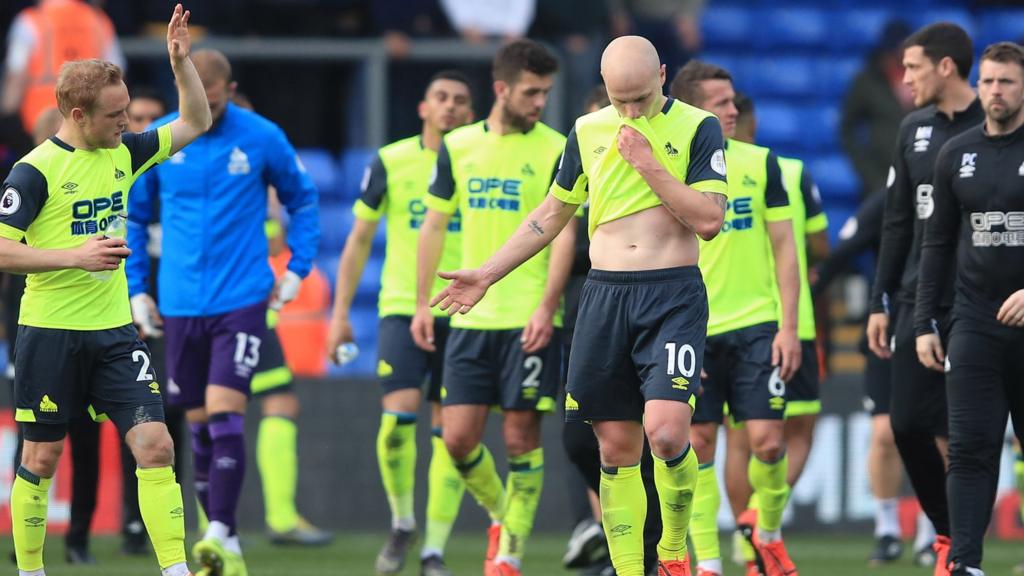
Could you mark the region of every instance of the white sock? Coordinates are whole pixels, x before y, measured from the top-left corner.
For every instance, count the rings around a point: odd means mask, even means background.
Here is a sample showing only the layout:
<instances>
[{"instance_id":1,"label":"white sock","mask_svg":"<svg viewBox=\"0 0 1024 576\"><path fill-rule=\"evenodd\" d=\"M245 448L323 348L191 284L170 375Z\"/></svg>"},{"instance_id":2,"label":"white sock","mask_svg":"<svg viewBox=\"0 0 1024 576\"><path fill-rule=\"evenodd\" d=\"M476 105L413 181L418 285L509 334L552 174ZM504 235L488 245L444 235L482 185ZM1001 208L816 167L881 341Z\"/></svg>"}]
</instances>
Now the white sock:
<instances>
[{"instance_id":1,"label":"white sock","mask_svg":"<svg viewBox=\"0 0 1024 576\"><path fill-rule=\"evenodd\" d=\"M936 533L933 525L927 516L924 512L919 512L917 519L917 527L914 545L914 551L918 550L935 542L936 537Z\"/></svg>"},{"instance_id":2,"label":"white sock","mask_svg":"<svg viewBox=\"0 0 1024 576\"><path fill-rule=\"evenodd\" d=\"M415 517L408 517L404 518L392 518L392 530L414 531L416 527Z\"/></svg>"},{"instance_id":3,"label":"white sock","mask_svg":"<svg viewBox=\"0 0 1024 576\"><path fill-rule=\"evenodd\" d=\"M509 565L517 569L521 569L521 560L510 556L497 556L495 559L495 563L504 563Z\"/></svg>"},{"instance_id":4,"label":"white sock","mask_svg":"<svg viewBox=\"0 0 1024 576\"><path fill-rule=\"evenodd\" d=\"M204 538L213 538L223 543L226 541L230 533L230 528L225 524L219 521L211 521L209 524Z\"/></svg>"},{"instance_id":5,"label":"white sock","mask_svg":"<svg viewBox=\"0 0 1024 576\"><path fill-rule=\"evenodd\" d=\"M720 576L723 574L723 566L720 558L714 558L716 559L702 560L698 562L698 571L708 571Z\"/></svg>"},{"instance_id":6,"label":"white sock","mask_svg":"<svg viewBox=\"0 0 1024 576\"><path fill-rule=\"evenodd\" d=\"M163 569L161 572L162 576L187 576L191 573L188 568L186 563L182 562Z\"/></svg>"},{"instance_id":7,"label":"white sock","mask_svg":"<svg viewBox=\"0 0 1024 576\"><path fill-rule=\"evenodd\" d=\"M240 546L240 542L237 534L227 538L223 541L223 545L226 551L242 556L242 552Z\"/></svg>"},{"instance_id":8,"label":"white sock","mask_svg":"<svg viewBox=\"0 0 1024 576\"><path fill-rule=\"evenodd\" d=\"M967 567L966 569L968 573L972 576L985 576L983 571L979 568Z\"/></svg>"},{"instance_id":9,"label":"white sock","mask_svg":"<svg viewBox=\"0 0 1024 576\"><path fill-rule=\"evenodd\" d=\"M899 499L896 498L876 500L875 525L874 536L877 538L888 536L900 538L901 532L899 521Z\"/></svg>"},{"instance_id":10,"label":"white sock","mask_svg":"<svg viewBox=\"0 0 1024 576\"><path fill-rule=\"evenodd\" d=\"M778 541L782 539L781 530L766 530L758 529L757 536L759 541L763 543L770 543Z\"/></svg>"},{"instance_id":11,"label":"white sock","mask_svg":"<svg viewBox=\"0 0 1024 576\"><path fill-rule=\"evenodd\" d=\"M434 556L439 558L443 558L443 551L435 548L423 547L420 558L422 560Z\"/></svg>"},{"instance_id":12,"label":"white sock","mask_svg":"<svg viewBox=\"0 0 1024 576\"><path fill-rule=\"evenodd\" d=\"M45 576L44 569L40 568L42 569L31 571L27 571L19 570L19 576Z\"/></svg>"}]
</instances>

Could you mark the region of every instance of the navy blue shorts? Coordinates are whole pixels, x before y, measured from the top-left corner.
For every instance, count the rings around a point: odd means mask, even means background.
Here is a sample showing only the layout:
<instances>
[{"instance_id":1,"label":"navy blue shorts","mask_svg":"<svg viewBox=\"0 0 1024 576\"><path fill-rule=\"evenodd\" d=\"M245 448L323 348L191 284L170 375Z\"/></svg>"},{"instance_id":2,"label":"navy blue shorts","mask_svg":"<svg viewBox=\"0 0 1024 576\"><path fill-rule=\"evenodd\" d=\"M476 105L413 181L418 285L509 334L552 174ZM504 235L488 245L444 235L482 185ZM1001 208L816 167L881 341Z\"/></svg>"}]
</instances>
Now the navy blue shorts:
<instances>
[{"instance_id":1,"label":"navy blue shorts","mask_svg":"<svg viewBox=\"0 0 1024 576\"><path fill-rule=\"evenodd\" d=\"M693 423L722 423L724 407L728 403L730 415L735 423L750 420L779 420L784 418L786 403L786 382L780 378L778 368L772 366L772 344L777 332L777 325L773 321L708 337L705 358L705 370L708 376L702 383L702 390L693 419Z\"/></svg>"},{"instance_id":2,"label":"navy blue shorts","mask_svg":"<svg viewBox=\"0 0 1024 576\"><path fill-rule=\"evenodd\" d=\"M164 317L164 325L168 371L168 400L170 405L187 409L205 406L205 393L208 383L224 386L249 395L251 381L261 359L262 346L267 330L267 303L260 302L227 313L200 317Z\"/></svg>"},{"instance_id":3,"label":"navy blue shorts","mask_svg":"<svg viewBox=\"0 0 1024 576\"><path fill-rule=\"evenodd\" d=\"M547 346L529 355L523 351L521 341L522 329L498 330L483 330L451 328L445 358L442 400L444 405L470 404L496 406L505 410L532 410L548 412L553 410L560 382L562 341L560 328L555 330Z\"/></svg>"},{"instance_id":4,"label":"navy blue shorts","mask_svg":"<svg viewBox=\"0 0 1024 576\"><path fill-rule=\"evenodd\" d=\"M583 289L570 358L566 400L566 417L568 421L642 420L646 400L674 400L694 406L703 362L708 315L706 291L699 269L695 266L632 272L590 271Z\"/></svg>"},{"instance_id":5,"label":"navy blue shorts","mask_svg":"<svg viewBox=\"0 0 1024 576\"><path fill-rule=\"evenodd\" d=\"M431 353L420 348L414 343L410 330L411 316L383 316L379 321L377 374L385 394L404 389L422 389L427 384L427 399L431 402L439 402L441 398L444 357L450 329L448 317L434 317L434 343L437 351Z\"/></svg>"}]
</instances>

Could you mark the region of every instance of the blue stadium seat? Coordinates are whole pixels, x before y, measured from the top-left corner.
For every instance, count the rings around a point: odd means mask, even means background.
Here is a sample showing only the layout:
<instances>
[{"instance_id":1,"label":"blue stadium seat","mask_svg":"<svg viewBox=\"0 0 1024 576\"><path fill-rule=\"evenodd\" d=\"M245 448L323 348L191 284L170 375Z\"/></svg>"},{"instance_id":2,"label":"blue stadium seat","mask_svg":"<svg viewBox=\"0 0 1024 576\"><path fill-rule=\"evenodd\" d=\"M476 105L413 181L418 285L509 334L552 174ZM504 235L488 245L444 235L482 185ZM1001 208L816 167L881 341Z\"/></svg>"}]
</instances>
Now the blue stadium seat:
<instances>
[{"instance_id":1,"label":"blue stadium seat","mask_svg":"<svg viewBox=\"0 0 1024 576\"><path fill-rule=\"evenodd\" d=\"M737 56L735 52L725 51L710 51L699 54L698 59L702 61L720 66L730 72L733 76L738 81L746 76L745 72L747 68L747 61L744 57ZM666 80L672 81L671 77Z\"/></svg>"},{"instance_id":2,"label":"blue stadium seat","mask_svg":"<svg viewBox=\"0 0 1024 576\"><path fill-rule=\"evenodd\" d=\"M833 12L833 18L831 28L834 41L842 45L858 48L869 48L876 44L879 36L888 21L896 16L892 11L882 8L857 8Z\"/></svg>"},{"instance_id":3,"label":"blue stadium seat","mask_svg":"<svg viewBox=\"0 0 1024 576\"><path fill-rule=\"evenodd\" d=\"M843 204L848 205L857 201L861 188L859 179L845 155L839 154L824 155L809 161L808 166L820 189L824 204Z\"/></svg>"},{"instance_id":4,"label":"blue stadium seat","mask_svg":"<svg viewBox=\"0 0 1024 576\"><path fill-rule=\"evenodd\" d=\"M758 41L760 45L770 47L815 47L828 45L830 32L826 14L822 10L811 7L771 7L757 12Z\"/></svg>"},{"instance_id":5,"label":"blue stadium seat","mask_svg":"<svg viewBox=\"0 0 1024 576\"><path fill-rule=\"evenodd\" d=\"M342 198L353 200L359 196L362 181L365 175L366 170L376 153L375 150L363 148L350 148L342 151L339 160L339 188Z\"/></svg>"},{"instance_id":6,"label":"blue stadium seat","mask_svg":"<svg viewBox=\"0 0 1024 576\"><path fill-rule=\"evenodd\" d=\"M340 257L340 253L331 254L323 251L314 260L315 266L322 272L330 284L332 295L336 287L336 282L338 263Z\"/></svg>"},{"instance_id":7,"label":"blue stadium seat","mask_svg":"<svg viewBox=\"0 0 1024 576\"><path fill-rule=\"evenodd\" d=\"M1003 41L1013 41L1018 42L1024 38L1024 10L1007 10L986 11L980 14L978 20L978 30L975 40L975 47L979 52L992 43Z\"/></svg>"},{"instance_id":8,"label":"blue stadium seat","mask_svg":"<svg viewBox=\"0 0 1024 576\"><path fill-rule=\"evenodd\" d=\"M835 57L825 57L817 59L815 67L820 83L820 88L824 91L824 95L836 98L839 102L844 97L853 80L864 66L866 61L862 56L851 56L843 57L837 56Z\"/></svg>"},{"instance_id":9,"label":"blue stadium seat","mask_svg":"<svg viewBox=\"0 0 1024 576\"><path fill-rule=\"evenodd\" d=\"M975 20L967 10L948 6L911 12L909 20L915 29L926 25L941 22L951 22L960 26L974 39L975 33ZM1018 35L1024 33L1024 30L1019 30Z\"/></svg>"},{"instance_id":10,"label":"blue stadium seat","mask_svg":"<svg viewBox=\"0 0 1024 576\"><path fill-rule=\"evenodd\" d=\"M321 197L331 197L337 194L338 177L335 163L331 155L327 150L318 148L303 148L296 151L318 191Z\"/></svg>"},{"instance_id":11,"label":"blue stadium seat","mask_svg":"<svg viewBox=\"0 0 1024 576\"><path fill-rule=\"evenodd\" d=\"M746 76L737 76L737 83L753 96L768 96L791 97L811 94L817 91L820 83L815 74L815 61L806 57L798 56L782 56L778 57L760 59L746 68Z\"/></svg>"},{"instance_id":12,"label":"blue stadium seat","mask_svg":"<svg viewBox=\"0 0 1024 576\"><path fill-rule=\"evenodd\" d=\"M833 101L824 102L801 107L801 121L800 130L802 134L801 142L806 150L827 151L838 150L841 146L839 137L840 109L839 104Z\"/></svg>"},{"instance_id":13,"label":"blue stadium seat","mask_svg":"<svg viewBox=\"0 0 1024 576\"><path fill-rule=\"evenodd\" d=\"M381 285L381 272L383 265L383 259L378 256L372 256L367 261L362 275L356 289L357 294L361 296L373 295L375 297L379 292Z\"/></svg>"},{"instance_id":14,"label":"blue stadium seat","mask_svg":"<svg viewBox=\"0 0 1024 576\"><path fill-rule=\"evenodd\" d=\"M354 217L349 203L329 202L321 202L319 215L321 232L320 250L321 254L338 254L343 247L346 238L351 228Z\"/></svg>"},{"instance_id":15,"label":"blue stadium seat","mask_svg":"<svg viewBox=\"0 0 1024 576\"><path fill-rule=\"evenodd\" d=\"M376 305L371 306L353 306L350 315L350 321L355 337L356 343L359 348L359 355L356 360L342 367L329 364L329 374L333 376L371 376L376 374L378 328L378 318Z\"/></svg>"},{"instance_id":16,"label":"blue stadium seat","mask_svg":"<svg viewBox=\"0 0 1024 576\"><path fill-rule=\"evenodd\" d=\"M802 111L783 101L765 100L761 102L755 102L755 109L758 122L758 142L769 147L793 147L801 144L801 117Z\"/></svg>"},{"instance_id":17,"label":"blue stadium seat","mask_svg":"<svg viewBox=\"0 0 1024 576\"><path fill-rule=\"evenodd\" d=\"M716 3L703 12L702 19L702 28L705 46L711 49L722 47L750 46L755 37L756 31L753 12L747 8Z\"/></svg>"}]
</instances>

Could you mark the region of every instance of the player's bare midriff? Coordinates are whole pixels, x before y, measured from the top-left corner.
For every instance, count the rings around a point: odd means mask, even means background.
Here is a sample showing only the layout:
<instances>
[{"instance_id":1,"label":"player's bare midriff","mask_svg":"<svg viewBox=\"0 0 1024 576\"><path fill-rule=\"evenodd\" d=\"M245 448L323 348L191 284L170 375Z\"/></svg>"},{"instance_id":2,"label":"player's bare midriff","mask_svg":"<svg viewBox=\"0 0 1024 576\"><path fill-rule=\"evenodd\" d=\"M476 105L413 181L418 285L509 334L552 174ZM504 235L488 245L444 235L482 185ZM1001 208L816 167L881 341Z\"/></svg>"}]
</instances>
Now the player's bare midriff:
<instances>
[{"instance_id":1,"label":"player's bare midriff","mask_svg":"<svg viewBox=\"0 0 1024 576\"><path fill-rule=\"evenodd\" d=\"M677 220L663 206L657 206L599 225L591 237L590 256L593 269L612 271L631 271L663 269L697 264L699 251L696 234Z\"/></svg>"}]
</instances>

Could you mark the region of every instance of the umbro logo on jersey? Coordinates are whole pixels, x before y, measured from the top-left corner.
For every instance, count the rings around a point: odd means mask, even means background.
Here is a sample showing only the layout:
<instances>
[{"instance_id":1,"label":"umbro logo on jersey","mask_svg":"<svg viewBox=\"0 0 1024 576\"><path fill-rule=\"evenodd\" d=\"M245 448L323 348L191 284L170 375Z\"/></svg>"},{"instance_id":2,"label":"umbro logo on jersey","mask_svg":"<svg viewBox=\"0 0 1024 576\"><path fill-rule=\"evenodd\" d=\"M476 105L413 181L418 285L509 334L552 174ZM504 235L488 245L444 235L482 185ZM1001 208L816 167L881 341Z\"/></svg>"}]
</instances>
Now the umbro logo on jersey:
<instances>
[{"instance_id":1,"label":"umbro logo on jersey","mask_svg":"<svg viewBox=\"0 0 1024 576\"><path fill-rule=\"evenodd\" d=\"M961 178L964 179L973 177L976 170L977 153L964 153L962 156L961 165L959 172Z\"/></svg>"},{"instance_id":2,"label":"umbro logo on jersey","mask_svg":"<svg viewBox=\"0 0 1024 576\"><path fill-rule=\"evenodd\" d=\"M65 190L66 194L74 193L78 186L78 184L70 181L61 186L61 189Z\"/></svg>"},{"instance_id":3,"label":"umbro logo on jersey","mask_svg":"<svg viewBox=\"0 0 1024 576\"><path fill-rule=\"evenodd\" d=\"M593 153L596 155L600 155L604 153L608 149L604 146L598 146L598 147L594 149Z\"/></svg>"},{"instance_id":4,"label":"umbro logo on jersey","mask_svg":"<svg viewBox=\"0 0 1024 576\"><path fill-rule=\"evenodd\" d=\"M930 138L932 137L933 127L931 126L923 126L917 128L915 135L914 151L920 153L928 150L930 143Z\"/></svg>"},{"instance_id":5,"label":"umbro logo on jersey","mask_svg":"<svg viewBox=\"0 0 1024 576\"><path fill-rule=\"evenodd\" d=\"M674 157L678 155L678 151L670 142L666 142L665 147L665 151L670 157Z\"/></svg>"},{"instance_id":6,"label":"umbro logo on jersey","mask_svg":"<svg viewBox=\"0 0 1024 576\"><path fill-rule=\"evenodd\" d=\"M744 175L743 182L742 180L742 185L746 187L757 187L757 182L753 178L748 175Z\"/></svg>"},{"instance_id":7,"label":"umbro logo on jersey","mask_svg":"<svg viewBox=\"0 0 1024 576\"><path fill-rule=\"evenodd\" d=\"M527 163L522 167L521 172L522 175L531 177L535 175L534 171L529 163Z\"/></svg>"}]
</instances>

